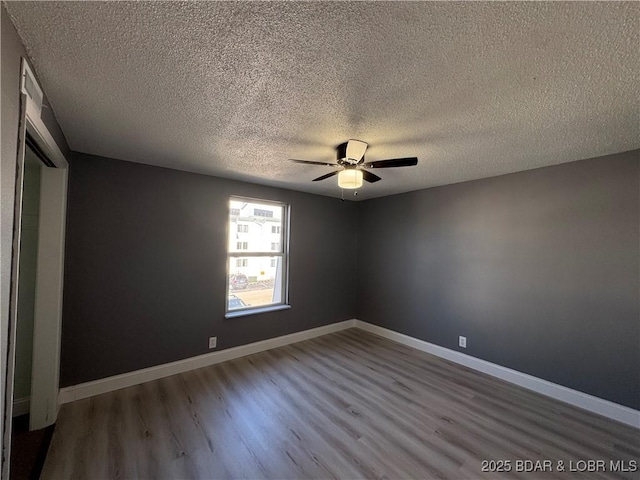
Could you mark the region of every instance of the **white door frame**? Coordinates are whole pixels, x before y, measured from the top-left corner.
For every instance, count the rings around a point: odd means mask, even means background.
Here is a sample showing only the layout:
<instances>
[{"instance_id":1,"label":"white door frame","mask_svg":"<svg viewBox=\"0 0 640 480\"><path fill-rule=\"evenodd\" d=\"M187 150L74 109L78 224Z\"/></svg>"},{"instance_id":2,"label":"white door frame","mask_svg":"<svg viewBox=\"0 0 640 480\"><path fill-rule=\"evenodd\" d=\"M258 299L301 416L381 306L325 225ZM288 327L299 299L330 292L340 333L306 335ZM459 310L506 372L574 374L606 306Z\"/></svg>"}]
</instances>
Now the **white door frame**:
<instances>
[{"instance_id":1,"label":"white door frame","mask_svg":"<svg viewBox=\"0 0 640 480\"><path fill-rule=\"evenodd\" d=\"M40 107L23 87L21 91L21 100L16 171L16 183L10 295L8 347L2 461L2 478L9 478L15 360L19 264L19 254L22 226L22 208L26 135L27 131L53 165L41 168L40 221L38 239L38 261L36 279L32 380L30 408L30 430L39 429L54 424L58 410L61 321L62 317L62 302L68 163L40 116ZM21 83L24 87L24 76L30 74L35 79L26 61L23 57L21 70L23 77Z\"/></svg>"},{"instance_id":2,"label":"white door frame","mask_svg":"<svg viewBox=\"0 0 640 480\"><path fill-rule=\"evenodd\" d=\"M27 130L45 152L56 167L41 167L41 176L37 263L35 293L33 353L30 410L30 431L47 427L55 422L58 413L59 377L62 317L64 257L67 193L68 163L39 117L32 121L27 110Z\"/></svg>"}]
</instances>

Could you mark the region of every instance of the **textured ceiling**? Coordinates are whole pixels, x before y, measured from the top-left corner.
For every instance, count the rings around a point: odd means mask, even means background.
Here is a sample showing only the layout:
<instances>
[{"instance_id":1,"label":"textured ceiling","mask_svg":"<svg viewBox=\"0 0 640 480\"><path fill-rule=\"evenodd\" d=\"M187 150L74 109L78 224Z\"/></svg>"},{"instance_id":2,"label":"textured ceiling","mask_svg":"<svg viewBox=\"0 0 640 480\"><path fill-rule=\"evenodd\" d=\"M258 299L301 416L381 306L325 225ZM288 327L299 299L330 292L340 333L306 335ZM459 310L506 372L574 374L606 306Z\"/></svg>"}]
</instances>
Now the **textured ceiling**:
<instances>
[{"instance_id":1,"label":"textured ceiling","mask_svg":"<svg viewBox=\"0 0 640 480\"><path fill-rule=\"evenodd\" d=\"M26 46L72 150L338 197L337 177L312 184L310 180L331 170L324 167L293 164L287 158L335 161L334 146L352 137L369 142L366 161L418 155L419 166L376 171L384 180L361 188L358 200L485 177L640 148L640 3L558 3L250 2L134 2L6 2L6 6Z\"/></svg>"}]
</instances>

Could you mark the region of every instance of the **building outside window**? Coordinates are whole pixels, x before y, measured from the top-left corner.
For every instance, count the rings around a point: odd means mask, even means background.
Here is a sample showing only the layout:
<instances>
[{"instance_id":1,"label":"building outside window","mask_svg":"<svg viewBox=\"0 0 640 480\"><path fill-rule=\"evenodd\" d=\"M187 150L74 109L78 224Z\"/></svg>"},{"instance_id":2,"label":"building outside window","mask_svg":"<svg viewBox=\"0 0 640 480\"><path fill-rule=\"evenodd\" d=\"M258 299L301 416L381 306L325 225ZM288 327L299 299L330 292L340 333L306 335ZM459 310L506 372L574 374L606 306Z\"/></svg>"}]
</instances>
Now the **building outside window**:
<instances>
[{"instance_id":1,"label":"building outside window","mask_svg":"<svg viewBox=\"0 0 640 480\"><path fill-rule=\"evenodd\" d=\"M286 232L288 227L288 206L282 203L235 197L230 197L229 222L227 302L227 312L235 313L250 312L272 306L286 305L287 301L286 289L287 283L288 248ZM238 240L238 233L242 233L242 241Z\"/></svg>"},{"instance_id":2,"label":"building outside window","mask_svg":"<svg viewBox=\"0 0 640 480\"><path fill-rule=\"evenodd\" d=\"M254 208L254 216L259 217L266 217L270 218L273 217L274 212L272 210L260 208Z\"/></svg>"}]
</instances>

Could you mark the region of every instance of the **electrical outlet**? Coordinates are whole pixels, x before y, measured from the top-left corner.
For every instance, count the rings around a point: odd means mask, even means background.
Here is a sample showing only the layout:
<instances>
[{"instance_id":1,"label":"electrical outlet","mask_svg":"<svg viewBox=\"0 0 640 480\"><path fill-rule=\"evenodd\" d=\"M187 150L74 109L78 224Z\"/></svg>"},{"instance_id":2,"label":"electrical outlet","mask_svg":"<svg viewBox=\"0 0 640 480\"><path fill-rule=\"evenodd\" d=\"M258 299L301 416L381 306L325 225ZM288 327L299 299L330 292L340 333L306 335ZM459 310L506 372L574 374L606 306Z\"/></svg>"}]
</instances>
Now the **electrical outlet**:
<instances>
[{"instance_id":1,"label":"electrical outlet","mask_svg":"<svg viewBox=\"0 0 640 480\"><path fill-rule=\"evenodd\" d=\"M216 348L217 344L217 337L210 337L209 340L209 349L213 349Z\"/></svg>"},{"instance_id":2,"label":"electrical outlet","mask_svg":"<svg viewBox=\"0 0 640 480\"><path fill-rule=\"evenodd\" d=\"M466 340L467 340L465 336L459 336L459 347L466 348Z\"/></svg>"}]
</instances>

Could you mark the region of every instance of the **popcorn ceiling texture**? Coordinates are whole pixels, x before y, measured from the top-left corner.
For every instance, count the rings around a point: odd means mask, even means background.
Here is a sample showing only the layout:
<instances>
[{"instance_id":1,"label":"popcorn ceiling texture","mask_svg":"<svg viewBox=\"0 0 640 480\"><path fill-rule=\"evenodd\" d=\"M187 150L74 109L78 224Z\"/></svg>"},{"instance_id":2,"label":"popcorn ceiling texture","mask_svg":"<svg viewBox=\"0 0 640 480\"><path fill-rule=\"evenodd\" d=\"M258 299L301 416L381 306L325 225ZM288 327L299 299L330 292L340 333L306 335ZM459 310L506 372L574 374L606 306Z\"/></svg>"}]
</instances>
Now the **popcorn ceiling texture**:
<instances>
[{"instance_id":1,"label":"popcorn ceiling texture","mask_svg":"<svg viewBox=\"0 0 640 480\"><path fill-rule=\"evenodd\" d=\"M640 148L640 3L572 3L236 2L6 2L6 6L26 46L71 148L76 151L338 197L337 177L313 184L310 180L331 170L323 167L292 164L287 158L335 161L334 146L352 137L368 142L367 161L418 155L418 167L377 171L384 181L362 187L358 200L507 173Z\"/></svg>"}]
</instances>

